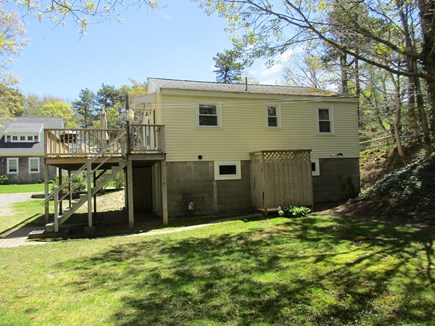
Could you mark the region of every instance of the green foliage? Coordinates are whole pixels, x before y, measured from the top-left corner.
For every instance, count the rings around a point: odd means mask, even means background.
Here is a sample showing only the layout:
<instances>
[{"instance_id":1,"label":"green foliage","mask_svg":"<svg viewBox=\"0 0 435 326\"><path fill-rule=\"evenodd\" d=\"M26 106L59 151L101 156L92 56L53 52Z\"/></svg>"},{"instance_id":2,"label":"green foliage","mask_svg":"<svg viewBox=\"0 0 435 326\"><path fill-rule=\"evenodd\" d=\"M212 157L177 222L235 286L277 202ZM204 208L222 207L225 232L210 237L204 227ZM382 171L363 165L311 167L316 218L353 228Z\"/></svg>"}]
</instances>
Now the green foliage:
<instances>
[{"instance_id":1,"label":"green foliage","mask_svg":"<svg viewBox=\"0 0 435 326\"><path fill-rule=\"evenodd\" d=\"M288 205L282 209L287 217L304 217L308 215L311 211L309 208L301 206L296 206Z\"/></svg>"},{"instance_id":2,"label":"green foliage","mask_svg":"<svg viewBox=\"0 0 435 326\"><path fill-rule=\"evenodd\" d=\"M24 104L25 102L25 98L18 90L11 86L7 86L1 83L0 84L0 119L10 117L17 116L21 116L24 112L25 108Z\"/></svg>"},{"instance_id":3,"label":"green foliage","mask_svg":"<svg viewBox=\"0 0 435 326\"><path fill-rule=\"evenodd\" d=\"M8 177L5 175L0 175L0 185L4 185L8 184Z\"/></svg>"},{"instance_id":4,"label":"green foliage","mask_svg":"<svg viewBox=\"0 0 435 326\"><path fill-rule=\"evenodd\" d=\"M433 221L435 216L435 154L432 154L404 167L393 171L386 175L371 188L361 199L374 202L373 212L394 218L429 220Z\"/></svg>"},{"instance_id":5,"label":"green foliage","mask_svg":"<svg viewBox=\"0 0 435 326\"><path fill-rule=\"evenodd\" d=\"M122 171L117 173L114 180L115 182L115 187L116 189L120 189L124 187L125 183L125 179L124 174Z\"/></svg>"},{"instance_id":6,"label":"green foliage","mask_svg":"<svg viewBox=\"0 0 435 326\"><path fill-rule=\"evenodd\" d=\"M223 53L217 53L216 57L212 58L215 62L215 66L213 66L217 69L213 71L217 74L216 80L219 82L226 83L242 82L242 74L243 70L249 66L249 62L242 57L241 51L232 49L234 50L227 50Z\"/></svg>"}]
</instances>

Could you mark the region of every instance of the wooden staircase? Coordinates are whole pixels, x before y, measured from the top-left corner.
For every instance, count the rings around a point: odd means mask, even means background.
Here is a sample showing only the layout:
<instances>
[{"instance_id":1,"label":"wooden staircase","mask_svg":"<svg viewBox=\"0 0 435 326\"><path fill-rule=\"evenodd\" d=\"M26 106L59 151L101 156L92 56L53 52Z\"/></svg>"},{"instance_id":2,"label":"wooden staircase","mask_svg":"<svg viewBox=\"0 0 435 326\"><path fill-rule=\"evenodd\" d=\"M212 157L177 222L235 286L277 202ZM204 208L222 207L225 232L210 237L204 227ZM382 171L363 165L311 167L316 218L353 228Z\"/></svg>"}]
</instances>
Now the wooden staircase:
<instances>
[{"instance_id":1,"label":"wooden staircase","mask_svg":"<svg viewBox=\"0 0 435 326\"><path fill-rule=\"evenodd\" d=\"M64 209L62 215L55 214L55 219L56 217L58 226L56 229L56 221L54 221L45 225L45 230L49 232L57 232L59 227L67 220L82 206L86 203L104 187L111 181L116 177L117 173L123 170L127 166L126 160L121 160L117 166L113 166L110 170L105 171L103 175L97 180L96 186L91 189L91 195L87 194L80 194L79 198L71 201L71 206ZM111 173L106 172L111 170Z\"/></svg>"},{"instance_id":2,"label":"wooden staircase","mask_svg":"<svg viewBox=\"0 0 435 326\"><path fill-rule=\"evenodd\" d=\"M54 218L53 222L46 224L45 229L48 232L58 232L61 225L66 221L82 206L88 202L88 226L92 228L92 198L105 186L116 177L117 173L121 171L126 167L127 163L124 154L118 161L118 165L114 165L109 169L104 170L104 165L113 157L107 152L112 145L125 137L126 132L124 130L95 155L87 158L87 162L70 176L65 182L58 186L53 187L53 192L45 199L44 203L48 203L49 200L54 200ZM71 186L73 179L84 174L86 175L87 187L87 194L79 194L79 198L72 200L72 193ZM61 215L59 215L59 204L69 197L70 206L64 209ZM103 171L99 176L94 179L96 171ZM92 186L94 182L95 180L95 187Z\"/></svg>"}]
</instances>

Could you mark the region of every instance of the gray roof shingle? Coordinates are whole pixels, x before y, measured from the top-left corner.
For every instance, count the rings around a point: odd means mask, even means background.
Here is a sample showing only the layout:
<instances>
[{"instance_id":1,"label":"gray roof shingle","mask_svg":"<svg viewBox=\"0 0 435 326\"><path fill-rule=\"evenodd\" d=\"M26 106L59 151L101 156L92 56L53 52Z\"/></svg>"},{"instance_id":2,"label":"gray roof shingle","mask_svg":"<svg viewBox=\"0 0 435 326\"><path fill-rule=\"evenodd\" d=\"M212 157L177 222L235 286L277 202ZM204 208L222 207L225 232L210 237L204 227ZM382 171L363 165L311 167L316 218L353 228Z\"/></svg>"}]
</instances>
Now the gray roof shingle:
<instances>
[{"instance_id":1,"label":"gray roof shingle","mask_svg":"<svg viewBox=\"0 0 435 326\"><path fill-rule=\"evenodd\" d=\"M41 154L44 152L44 143L43 134L41 134L40 142L31 142L25 143L5 142L5 131L9 132L38 132L43 128L63 128L64 126L63 119L59 117L15 117L10 121L5 123L3 127L0 130L0 156L7 153L8 154L24 155Z\"/></svg>"},{"instance_id":2,"label":"gray roof shingle","mask_svg":"<svg viewBox=\"0 0 435 326\"><path fill-rule=\"evenodd\" d=\"M252 84L240 84L229 84L214 82L191 81L185 80L179 80L155 78L148 78L148 84L156 88L158 93L161 89L186 90L203 91L241 93L262 94L285 95L319 96L339 97L340 95L334 92L322 90L314 88L293 86L260 85Z\"/></svg>"}]
</instances>

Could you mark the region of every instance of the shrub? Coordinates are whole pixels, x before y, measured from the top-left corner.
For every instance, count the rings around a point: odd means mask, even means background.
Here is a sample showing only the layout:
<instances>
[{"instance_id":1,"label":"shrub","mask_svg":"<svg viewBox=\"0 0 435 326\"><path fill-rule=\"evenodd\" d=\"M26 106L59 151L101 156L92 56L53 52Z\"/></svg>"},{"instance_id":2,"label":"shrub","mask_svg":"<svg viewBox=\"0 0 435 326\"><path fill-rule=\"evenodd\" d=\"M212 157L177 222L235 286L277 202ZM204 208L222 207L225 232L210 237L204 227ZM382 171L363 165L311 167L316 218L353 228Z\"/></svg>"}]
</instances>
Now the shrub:
<instances>
[{"instance_id":1,"label":"shrub","mask_svg":"<svg viewBox=\"0 0 435 326\"><path fill-rule=\"evenodd\" d=\"M1 175L0 178L0 185L4 185L8 184L8 177L5 175Z\"/></svg>"},{"instance_id":2,"label":"shrub","mask_svg":"<svg viewBox=\"0 0 435 326\"><path fill-rule=\"evenodd\" d=\"M282 209L284 211L285 215L285 216L292 217L304 217L308 215L311 211L311 209L306 207L300 206L301 207L297 206L288 205Z\"/></svg>"}]
</instances>

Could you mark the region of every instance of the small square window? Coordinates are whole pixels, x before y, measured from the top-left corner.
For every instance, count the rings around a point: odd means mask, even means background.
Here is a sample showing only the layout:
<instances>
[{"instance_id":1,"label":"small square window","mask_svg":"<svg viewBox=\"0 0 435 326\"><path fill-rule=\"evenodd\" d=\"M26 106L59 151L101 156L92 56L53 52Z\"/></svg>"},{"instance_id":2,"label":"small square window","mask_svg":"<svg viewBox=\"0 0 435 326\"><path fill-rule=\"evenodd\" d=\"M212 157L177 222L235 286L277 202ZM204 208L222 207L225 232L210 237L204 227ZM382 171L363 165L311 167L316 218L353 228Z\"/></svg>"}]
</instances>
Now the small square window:
<instances>
[{"instance_id":1,"label":"small square window","mask_svg":"<svg viewBox=\"0 0 435 326\"><path fill-rule=\"evenodd\" d=\"M33 141L33 136L28 136L27 139L29 141Z\"/></svg>"},{"instance_id":2,"label":"small square window","mask_svg":"<svg viewBox=\"0 0 435 326\"><path fill-rule=\"evenodd\" d=\"M198 122L199 126L212 127L218 127L219 125L218 107L215 105L205 105L201 104L199 105L198 114Z\"/></svg>"},{"instance_id":3,"label":"small square window","mask_svg":"<svg viewBox=\"0 0 435 326\"><path fill-rule=\"evenodd\" d=\"M12 136L12 140L14 141L18 141L18 136Z\"/></svg>"},{"instance_id":4,"label":"small square window","mask_svg":"<svg viewBox=\"0 0 435 326\"><path fill-rule=\"evenodd\" d=\"M234 180L241 179L241 168L240 161L228 161L224 162L214 162L215 168L214 167L215 173L215 180Z\"/></svg>"},{"instance_id":5,"label":"small square window","mask_svg":"<svg viewBox=\"0 0 435 326\"><path fill-rule=\"evenodd\" d=\"M20 141L25 141L26 139L26 137L24 136L20 136Z\"/></svg>"}]
</instances>

